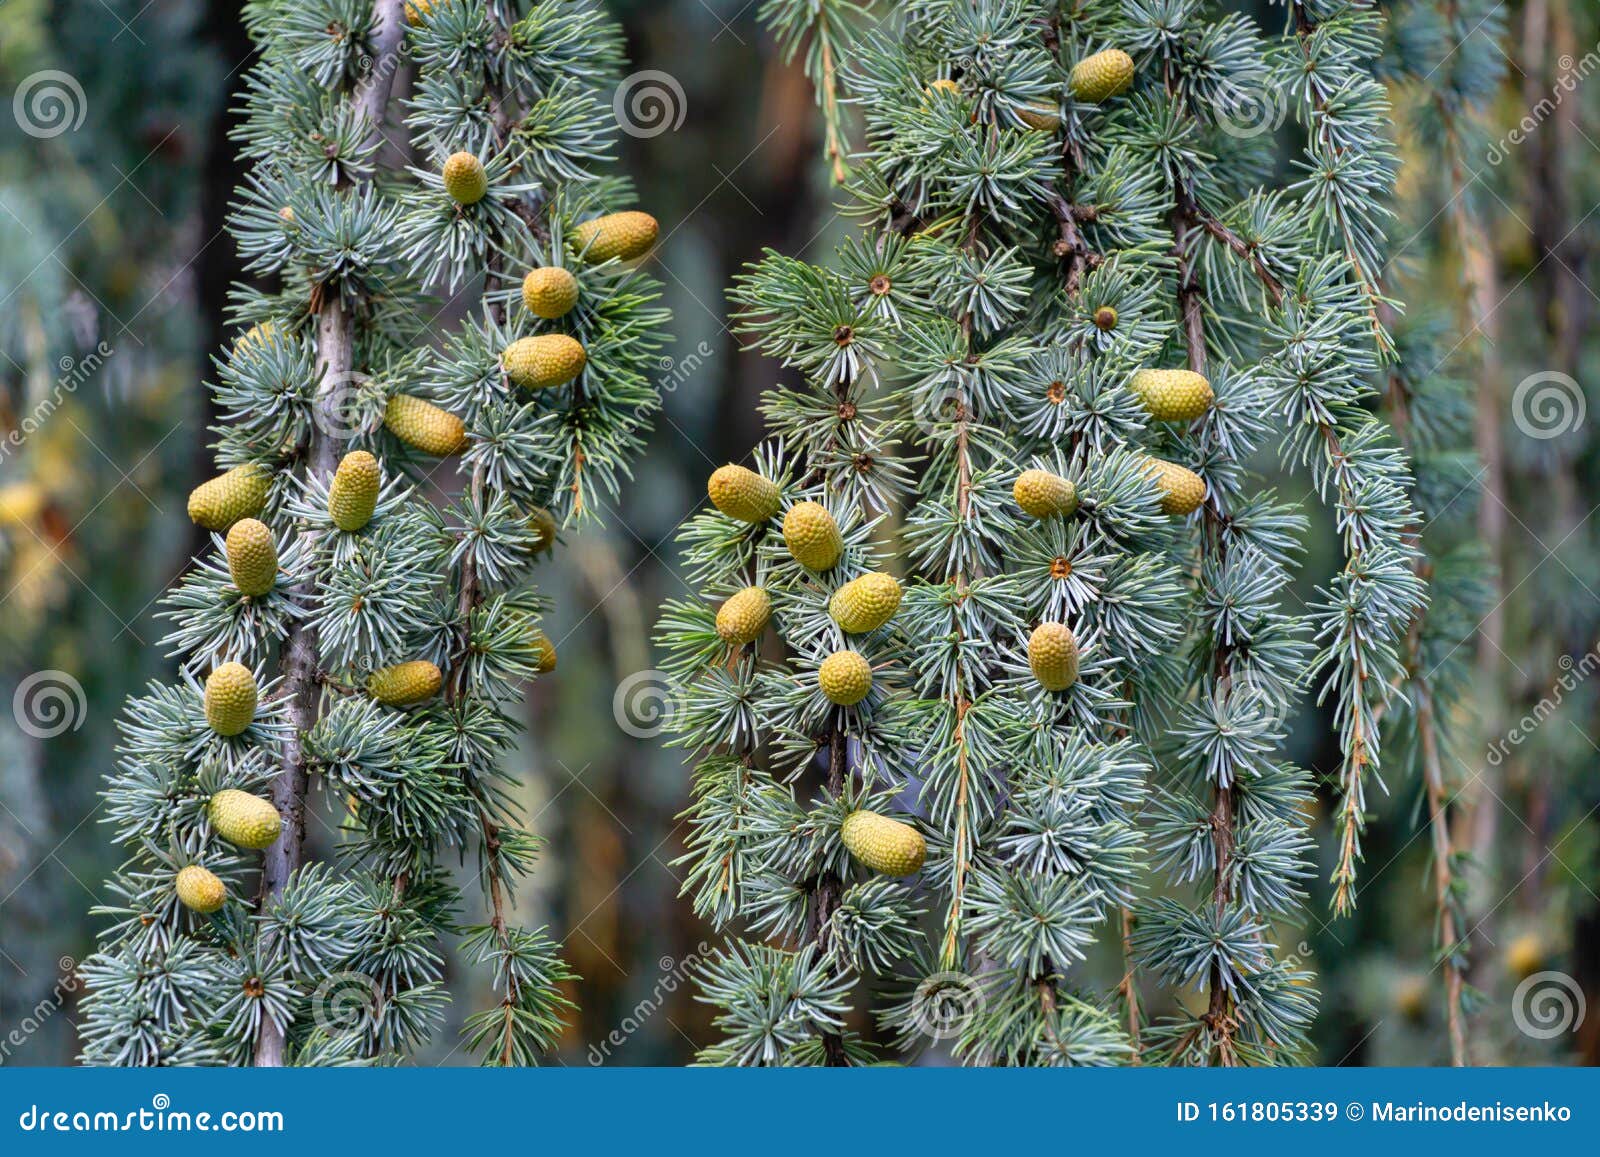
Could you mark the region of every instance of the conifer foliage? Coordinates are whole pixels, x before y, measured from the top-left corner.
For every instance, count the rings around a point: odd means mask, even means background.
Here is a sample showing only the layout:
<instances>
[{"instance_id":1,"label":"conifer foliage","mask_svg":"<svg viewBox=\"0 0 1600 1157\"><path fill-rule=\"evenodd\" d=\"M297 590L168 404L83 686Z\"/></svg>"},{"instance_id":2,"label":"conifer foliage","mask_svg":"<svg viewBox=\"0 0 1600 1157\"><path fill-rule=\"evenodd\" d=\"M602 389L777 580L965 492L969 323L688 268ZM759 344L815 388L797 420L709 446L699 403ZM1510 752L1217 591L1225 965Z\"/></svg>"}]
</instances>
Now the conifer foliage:
<instances>
[{"instance_id":1,"label":"conifer foliage","mask_svg":"<svg viewBox=\"0 0 1600 1157\"><path fill-rule=\"evenodd\" d=\"M454 943L492 978L497 1002L467 1017L467 1044L488 1064L531 1064L559 1034L569 973L548 933L516 924L512 892L533 863L539 841L521 825L506 757L521 729L515 709L525 683L556 664L530 575L563 524L594 517L616 491L657 399L647 379L665 319L652 282L634 268L656 240L655 220L631 208L627 184L602 172L616 128L608 100L621 64L619 31L593 4L563 0L252 0L244 14L259 49L236 137L252 168L230 226L259 288L240 285L231 303L243 335L217 358L217 478L196 490L188 509L216 546L165 598L179 677L128 703L105 811L129 858L110 885L118 899L99 953L86 964L85 1061L112 1064L322 1064L394 1059L423 1045L441 1018L445 954ZM466 295L467 318L449 335L435 331L445 295ZM451 867L470 864L480 888L465 891ZM399 72L412 74L406 102L393 97ZM332 855L311 863L308 842Z\"/></svg>"},{"instance_id":2,"label":"conifer foliage","mask_svg":"<svg viewBox=\"0 0 1600 1157\"><path fill-rule=\"evenodd\" d=\"M1282 752L1291 705L1314 694L1332 707L1343 757L1330 859L1337 905L1352 904L1368 787L1380 764L1376 716L1400 676L1398 645L1424 597L1414 562L1410 471L1372 404L1392 347L1379 280L1392 160L1384 92L1371 75L1381 24L1365 2L1295 0L1277 32L1199 0L1067 5L1016 0L914 0L873 23L852 4L772 0L763 12L817 82L831 159L863 228L824 265L769 253L733 286L739 332L787 372L763 400L771 440L710 478L711 509L687 523L680 541L703 598L668 605L658 635L677 685L676 738L694 764L686 893L731 939L700 977L721 1034L700 1059L721 1064L864 1064L938 1041L973 1064L1272 1064L1303 1057L1317 998L1312 976L1279 939L1300 917L1313 869L1306 813L1313 781ZM1312 494L1327 506L1344 558L1309 608L1286 597L1306 555ZM1093 991L1080 964L1098 939L1124 961L1118 994ZM1305 492L1279 496L1262 481L1278 456ZM855 112L866 136L858 152L837 149ZM1155 990L1163 1012L1149 1016L1138 997Z\"/></svg>"}]
</instances>

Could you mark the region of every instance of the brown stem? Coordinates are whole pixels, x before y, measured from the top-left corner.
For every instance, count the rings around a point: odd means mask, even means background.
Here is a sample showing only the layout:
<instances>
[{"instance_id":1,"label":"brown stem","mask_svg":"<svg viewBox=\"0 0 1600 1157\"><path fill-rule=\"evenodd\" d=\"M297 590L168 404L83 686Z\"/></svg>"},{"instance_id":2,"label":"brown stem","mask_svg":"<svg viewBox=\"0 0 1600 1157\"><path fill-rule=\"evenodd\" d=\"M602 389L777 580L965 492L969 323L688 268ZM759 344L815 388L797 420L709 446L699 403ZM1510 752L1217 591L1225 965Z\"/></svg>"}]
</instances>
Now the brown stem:
<instances>
[{"instance_id":1,"label":"brown stem","mask_svg":"<svg viewBox=\"0 0 1600 1157\"><path fill-rule=\"evenodd\" d=\"M1273 307L1282 306L1284 294L1282 285L1266 266L1255 243L1246 241L1227 226L1202 211L1198 213L1201 225L1208 233L1222 241L1232 251L1248 263L1265 290Z\"/></svg>"},{"instance_id":2,"label":"brown stem","mask_svg":"<svg viewBox=\"0 0 1600 1157\"><path fill-rule=\"evenodd\" d=\"M259 903L262 908L281 895L304 858L305 807L310 778L302 738L316 722L318 711L319 645L314 629L299 621L285 640L282 661L292 734L283 747L281 770L271 785L271 800L285 821L282 836L264 855ZM353 367L356 319L337 288L322 287L314 296L321 381L315 405L322 420L312 423L304 462L308 477L328 478L336 467L340 445L326 430L340 429L340 416L332 411ZM375 0L371 71L353 92L352 105L369 126L369 138L379 135L395 76L395 65L404 29L403 0ZM258 1067L278 1067L284 1063L285 1042L282 1030L269 1018L264 1017L253 1060ZM295 589L295 602L306 606L316 591L310 577ZM302 538L308 548L315 546L315 532L304 532Z\"/></svg>"},{"instance_id":3,"label":"brown stem","mask_svg":"<svg viewBox=\"0 0 1600 1157\"><path fill-rule=\"evenodd\" d=\"M1136 1066L1142 1064L1141 1021L1137 979L1132 947L1133 915L1129 908L1123 906L1119 908L1121 945L1125 970L1118 987L1125 1001L1132 1054L1132 1064Z\"/></svg>"},{"instance_id":4,"label":"brown stem","mask_svg":"<svg viewBox=\"0 0 1600 1157\"><path fill-rule=\"evenodd\" d=\"M839 114L837 91L837 70L830 44L826 36L821 36L822 95L825 127L825 151L830 164L832 178L835 184L844 184L848 171L845 161L845 148Z\"/></svg>"},{"instance_id":5,"label":"brown stem","mask_svg":"<svg viewBox=\"0 0 1600 1157\"><path fill-rule=\"evenodd\" d=\"M822 954L827 954L831 948L832 934L831 920L839 905L842 892L842 880L831 869L820 874L813 887L813 901L810 938ZM848 763L845 734L837 727L831 727L828 736L828 767L825 787L830 798L837 800L843 793ZM826 1066L843 1067L849 1065L841 1034L826 1031L822 1036Z\"/></svg>"},{"instance_id":6,"label":"brown stem","mask_svg":"<svg viewBox=\"0 0 1600 1157\"><path fill-rule=\"evenodd\" d=\"M1171 223L1177 267L1177 297L1187 361L1191 370L1204 375L1207 365L1204 323L1204 290L1189 259L1191 233L1202 226L1199 206L1187 181L1179 183ZM1215 787L1209 825L1215 865L1213 881L1215 908L1220 917L1231 901L1232 854L1234 845L1235 800L1232 786L1219 782ZM1222 982L1220 963L1212 968L1208 1009L1203 1019L1213 1033L1219 1062L1226 1067L1236 1063L1233 1037L1237 1027L1231 996ZM1209 496L1202 509L1204 549L1220 561L1226 557L1225 526L1219 509ZM1219 646L1215 653L1212 673L1218 695L1227 695L1230 685L1231 647Z\"/></svg>"},{"instance_id":7,"label":"brown stem","mask_svg":"<svg viewBox=\"0 0 1600 1157\"><path fill-rule=\"evenodd\" d=\"M1452 1064L1459 1067L1469 1065L1462 999L1462 973L1456 962L1459 947L1454 902L1451 892L1453 883L1452 857L1454 853L1449 827L1443 775L1435 726L1431 693L1425 681L1417 684L1417 721L1425 779L1430 828L1433 844L1435 903L1439 926L1440 947L1446 980L1447 1012Z\"/></svg>"}]
</instances>

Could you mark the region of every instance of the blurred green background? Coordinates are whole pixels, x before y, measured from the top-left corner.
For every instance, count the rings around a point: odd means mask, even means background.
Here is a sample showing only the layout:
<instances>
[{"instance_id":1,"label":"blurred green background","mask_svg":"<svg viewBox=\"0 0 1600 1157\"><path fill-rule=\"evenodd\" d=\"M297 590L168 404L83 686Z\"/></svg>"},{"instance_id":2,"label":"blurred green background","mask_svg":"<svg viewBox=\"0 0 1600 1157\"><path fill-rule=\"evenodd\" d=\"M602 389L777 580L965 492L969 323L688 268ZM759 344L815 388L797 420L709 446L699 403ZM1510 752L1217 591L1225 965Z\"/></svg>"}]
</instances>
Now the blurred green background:
<instances>
[{"instance_id":1,"label":"blurred green background","mask_svg":"<svg viewBox=\"0 0 1600 1157\"><path fill-rule=\"evenodd\" d=\"M92 907L113 855L96 811L123 697L165 669L157 599L205 542L183 513L188 488L210 471L205 390L237 259L222 224L237 176L226 114L248 50L234 0L0 0L0 769L0 1064L67 1064L76 1053L74 963L93 949ZM1597 708L1600 548L1591 498L1600 490L1600 430L1587 412L1600 354L1592 270L1600 228L1600 14L1586 0L1521 0L1461 37L1453 61L1497 76L1460 173L1407 166L1394 230L1408 310L1448 326L1449 370L1478 384L1479 532L1502 568L1496 605L1476 636L1476 681L1447 727L1452 778L1461 790L1459 842L1467 851L1477 1061L1600 1063L1600 724ZM765 247L821 259L845 230L821 164L811 89L756 23L756 0L611 3L627 26L634 67L669 73L664 132L621 138L621 159L665 237L655 263L675 316L676 344L659 374L667 405L629 496L604 531L571 535L544 574L561 667L529 697L525 801L549 849L519 904L556 930L582 979L563 1063L682 1064L711 1034L683 973L711 936L678 901L679 813L688 787L679 757L654 741L648 694L619 710L618 686L648 689L654 607L688 591L673 568L672 532L703 498L704 475L760 438L755 399L778 369L738 349L727 328L724 286ZM1427 1064L1445 1057L1420 785L1397 772L1377 792L1357 915L1283 936L1320 975L1322 1064ZM1589 1009L1575 1030L1547 1040L1518 1030L1510 1013L1520 981L1545 969L1573 978ZM1322 772L1338 765L1327 722L1312 705L1297 720L1295 758ZM1335 537L1320 524L1300 597L1331 569ZM1397 116L1402 146L1429 123L1414 98ZM1281 5L1243 3L1269 29L1281 24ZM449 1030L426 1061L462 1063ZM1117 960L1090 960L1094 982L1115 985Z\"/></svg>"}]
</instances>

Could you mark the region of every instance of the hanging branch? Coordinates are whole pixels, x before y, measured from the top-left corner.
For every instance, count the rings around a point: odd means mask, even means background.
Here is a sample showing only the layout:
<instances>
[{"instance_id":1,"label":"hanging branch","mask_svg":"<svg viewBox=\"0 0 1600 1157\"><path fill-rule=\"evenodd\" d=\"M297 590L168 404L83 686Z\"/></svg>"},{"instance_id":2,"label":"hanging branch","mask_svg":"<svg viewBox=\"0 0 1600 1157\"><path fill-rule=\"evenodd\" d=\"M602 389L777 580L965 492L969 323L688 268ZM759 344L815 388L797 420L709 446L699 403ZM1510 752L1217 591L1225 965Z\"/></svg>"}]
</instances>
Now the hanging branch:
<instances>
[{"instance_id":1,"label":"hanging branch","mask_svg":"<svg viewBox=\"0 0 1600 1157\"><path fill-rule=\"evenodd\" d=\"M284 821L284 835L264 853L258 907L263 909L281 896L302 864L310 762L302 746L302 738L317 722L322 688L317 635L314 624L304 620L293 627L283 645L284 695L290 705L289 718L292 730L284 745L282 770L272 783L271 800ZM342 286L314 286L310 311L317 321L315 346L320 383L304 453L305 477L330 481L340 458L340 440L333 435L345 417L341 409L355 363L356 319L363 305L359 297L348 300ZM373 0L370 71L349 97L356 123L365 127L366 136L357 152L373 150L381 134L398 66L398 54L403 34L403 0ZM253 1058L256 1066L277 1067L284 1063L284 1035L276 1020L265 1019ZM294 602L306 606L316 597L315 580L310 576L294 592ZM308 529L300 535L301 548L308 556L318 549L317 531ZM338 186L347 191L362 181L352 177Z\"/></svg>"}]
</instances>

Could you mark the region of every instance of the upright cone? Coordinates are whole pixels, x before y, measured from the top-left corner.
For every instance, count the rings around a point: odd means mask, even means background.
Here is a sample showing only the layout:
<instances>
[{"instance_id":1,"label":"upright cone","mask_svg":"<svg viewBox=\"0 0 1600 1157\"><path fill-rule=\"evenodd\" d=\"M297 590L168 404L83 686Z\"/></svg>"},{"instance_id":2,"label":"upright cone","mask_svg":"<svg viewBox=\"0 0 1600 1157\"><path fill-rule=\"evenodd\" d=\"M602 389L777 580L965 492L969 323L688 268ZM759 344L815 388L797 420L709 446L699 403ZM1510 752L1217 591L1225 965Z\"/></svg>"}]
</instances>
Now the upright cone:
<instances>
[{"instance_id":1,"label":"upright cone","mask_svg":"<svg viewBox=\"0 0 1600 1157\"><path fill-rule=\"evenodd\" d=\"M225 554L231 578L242 595L256 598L267 594L275 584L278 567L278 557L270 528L255 518L246 518L238 521L229 529L225 542Z\"/></svg>"},{"instance_id":2,"label":"upright cone","mask_svg":"<svg viewBox=\"0 0 1600 1157\"><path fill-rule=\"evenodd\" d=\"M842 535L833 517L824 506L816 502L807 501L794 504L786 514L783 523L783 536L791 556L803 566L818 573L825 572L837 564L843 549Z\"/></svg>"},{"instance_id":3,"label":"upright cone","mask_svg":"<svg viewBox=\"0 0 1600 1157\"><path fill-rule=\"evenodd\" d=\"M281 831L281 816L270 801L241 790L225 789L214 794L208 803L207 813L213 827L220 836L237 846L252 850L262 850L274 843Z\"/></svg>"},{"instance_id":4,"label":"upright cone","mask_svg":"<svg viewBox=\"0 0 1600 1157\"><path fill-rule=\"evenodd\" d=\"M830 599L829 612L842 630L850 634L864 634L876 630L886 624L898 609L902 596L902 587L894 576L884 573L873 572L861 575L840 587Z\"/></svg>"},{"instance_id":5,"label":"upright cone","mask_svg":"<svg viewBox=\"0 0 1600 1157\"><path fill-rule=\"evenodd\" d=\"M486 172L480 159L472 153L463 151L450 155L445 162L442 171L442 179L446 192L457 202L464 205L475 204L487 195L488 183Z\"/></svg>"},{"instance_id":6,"label":"upright cone","mask_svg":"<svg viewBox=\"0 0 1600 1157\"><path fill-rule=\"evenodd\" d=\"M1079 61L1073 68L1069 78L1069 84L1076 99L1088 103L1098 103L1125 92L1132 84L1135 68L1132 58L1124 51L1114 48L1098 52Z\"/></svg>"},{"instance_id":7,"label":"upright cone","mask_svg":"<svg viewBox=\"0 0 1600 1157\"><path fill-rule=\"evenodd\" d=\"M330 486L328 508L331 519L340 530L353 533L364 528L373 516L381 486L381 470L376 458L366 450L357 450L345 455L337 467Z\"/></svg>"},{"instance_id":8,"label":"upright cone","mask_svg":"<svg viewBox=\"0 0 1600 1157\"><path fill-rule=\"evenodd\" d=\"M437 694L442 685L442 673L438 666L428 660L413 660L374 671L368 679L367 686L369 693L380 702L390 706L408 706L423 702Z\"/></svg>"},{"instance_id":9,"label":"upright cone","mask_svg":"<svg viewBox=\"0 0 1600 1157\"><path fill-rule=\"evenodd\" d=\"M207 722L217 734L229 737L239 735L253 722L258 700L258 693L254 677L249 668L237 662L226 662L215 668L207 678L204 690L204 708Z\"/></svg>"},{"instance_id":10,"label":"upright cone","mask_svg":"<svg viewBox=\"0 0 1600 1157\"><path fill-rule=\"evenodd\" d=\"M1079 666L1079 654L1076 640L1071 630L1063 623L1048 622L1040 624L1032 633L1028 643L1029 665L1039 684L1052 693L1065 690L1077 682Z\"/></svg>"},{"instance_id":11,"label":"upright cone","mask_svg":"<svg viewBox=\"0 0 1600 1157\"><path fill-rule=\"evenodd\" d=\"M198 865L189 865L180 870L176 875L174 883L176 893L181 903L192 910L204 914L209 914L220 910L226 902L227 896L226 888L222 880L207 869Z\"/></svg>"}]
</instances>

